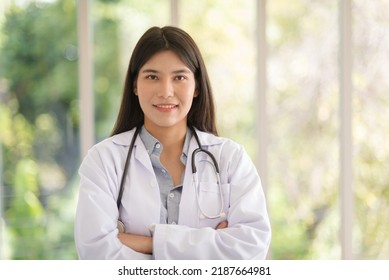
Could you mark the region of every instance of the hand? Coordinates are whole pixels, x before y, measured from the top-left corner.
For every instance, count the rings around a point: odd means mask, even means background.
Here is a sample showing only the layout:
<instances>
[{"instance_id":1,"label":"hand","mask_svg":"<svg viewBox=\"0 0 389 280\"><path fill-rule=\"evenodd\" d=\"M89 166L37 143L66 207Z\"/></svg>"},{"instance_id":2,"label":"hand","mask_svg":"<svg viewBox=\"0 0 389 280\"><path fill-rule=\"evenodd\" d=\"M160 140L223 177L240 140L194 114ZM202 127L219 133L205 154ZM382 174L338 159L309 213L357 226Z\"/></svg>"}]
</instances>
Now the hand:
<instances>
[{"instance_id":1,"label":"hand","mask_svg":"<svg viewBox=\"0 0 389 280\"><path fill-rule=\"evenodd\" d=\"M145 254L152 254L153 250L152 251L152 246L153 240L152 242L152 237L138 235L127 233L120 233L119 232L118 237L121 242L121 243L137 252Z\"/></svg>"},{"instance_id":2,"label":"hand","mask_svg":"<svg viewBox=\"0 0 389 280\"><path fill-rule=\"evenodd\" d=\"M226 220L221 222L216 226L215 230L216 228L216 230L220 229L223 229L228 227L228 221Z\"/></svg>"}]
</instances>

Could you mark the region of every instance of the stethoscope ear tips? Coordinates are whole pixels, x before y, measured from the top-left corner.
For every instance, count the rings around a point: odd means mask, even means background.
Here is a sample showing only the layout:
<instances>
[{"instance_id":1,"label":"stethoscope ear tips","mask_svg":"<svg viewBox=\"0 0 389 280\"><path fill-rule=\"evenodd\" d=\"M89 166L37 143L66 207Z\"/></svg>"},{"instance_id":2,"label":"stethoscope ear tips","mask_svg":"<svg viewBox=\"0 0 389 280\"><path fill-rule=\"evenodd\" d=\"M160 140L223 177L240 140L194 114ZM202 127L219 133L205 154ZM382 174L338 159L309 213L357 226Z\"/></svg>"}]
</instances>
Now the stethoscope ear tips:
<instances>
[{"instance_id":1,"label":"stethoscope ear tips","mask_svg":"<svg viewBox=\"0 0 389 280\"><path fill-rule=\"evenodd\" d=\"M220 213L220 218L225 218L226 216L227 215L223 212Z\"/></svg>"}]
</instances>

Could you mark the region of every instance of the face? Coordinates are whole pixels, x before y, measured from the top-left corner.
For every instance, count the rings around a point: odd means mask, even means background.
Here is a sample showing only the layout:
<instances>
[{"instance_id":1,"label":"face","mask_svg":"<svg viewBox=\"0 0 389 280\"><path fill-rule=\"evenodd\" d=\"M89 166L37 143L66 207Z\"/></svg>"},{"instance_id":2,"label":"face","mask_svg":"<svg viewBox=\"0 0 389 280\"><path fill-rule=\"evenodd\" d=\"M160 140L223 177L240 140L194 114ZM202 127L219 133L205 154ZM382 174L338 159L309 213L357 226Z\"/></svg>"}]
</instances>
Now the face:
<instances>
[{"instance_id":1,"label":"face","mask_svg":"<svg viewBox=\"0 0 389 280\"><path fill-rule=\"evenodd\" d=\"M194 74L181 60L173 51L168 50L157 53L148 60L139 71L134 90L135 94L138 96L141 108L144 114L144 126L150 131L163 128L181 128L186 130L187 116L192 104L193 100L197 95Z\"/></svg>"}]
</instances>

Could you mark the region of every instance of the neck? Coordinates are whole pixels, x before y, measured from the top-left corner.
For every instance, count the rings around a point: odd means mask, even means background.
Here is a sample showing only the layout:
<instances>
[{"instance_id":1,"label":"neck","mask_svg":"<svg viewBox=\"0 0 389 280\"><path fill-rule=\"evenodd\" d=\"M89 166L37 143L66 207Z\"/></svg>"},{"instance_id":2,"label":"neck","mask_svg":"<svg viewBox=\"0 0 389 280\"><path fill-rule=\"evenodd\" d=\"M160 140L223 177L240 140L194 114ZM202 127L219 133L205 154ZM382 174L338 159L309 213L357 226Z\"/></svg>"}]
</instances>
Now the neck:
<instances>
[{"instance_id":1,"label":"neck","mask_svg":"<svg viewBox=\"0 0 389 280\"><path fill-rule=\"evenodd\" d=\"M185 140L187 127L186 124L181 126L167 127L159 127L147 125L145 122L145 127L150 134L157 139L163 146L165 151L166 150L176 149L181 152Z\"/></svg>"}]
</instances>

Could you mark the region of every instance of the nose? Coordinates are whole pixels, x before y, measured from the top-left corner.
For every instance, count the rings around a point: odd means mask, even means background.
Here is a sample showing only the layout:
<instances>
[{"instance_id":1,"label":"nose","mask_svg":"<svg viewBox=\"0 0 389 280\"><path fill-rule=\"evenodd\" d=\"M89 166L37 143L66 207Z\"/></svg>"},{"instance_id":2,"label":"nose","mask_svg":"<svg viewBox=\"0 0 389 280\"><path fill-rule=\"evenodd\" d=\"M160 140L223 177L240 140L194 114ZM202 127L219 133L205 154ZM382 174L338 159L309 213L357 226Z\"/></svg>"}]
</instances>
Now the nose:
<instances>
[{"instance_id":1,"label":"nose","mask_svg":"<svg viewBox=\"0 0 389 280\"><path fill-rule=\"evenodd\" d=\"M160 85L158 89L158 94L157 92L158 97L168 98L173 96L174 94L174 89L172 81L171 81L168 79L164 79L160 81Z\"/></svg>"}]
</instances>

